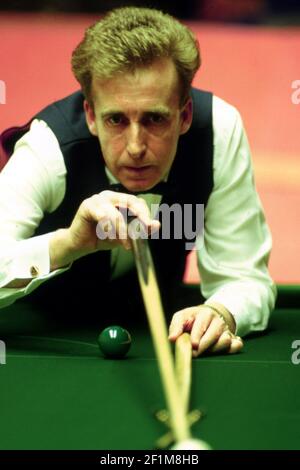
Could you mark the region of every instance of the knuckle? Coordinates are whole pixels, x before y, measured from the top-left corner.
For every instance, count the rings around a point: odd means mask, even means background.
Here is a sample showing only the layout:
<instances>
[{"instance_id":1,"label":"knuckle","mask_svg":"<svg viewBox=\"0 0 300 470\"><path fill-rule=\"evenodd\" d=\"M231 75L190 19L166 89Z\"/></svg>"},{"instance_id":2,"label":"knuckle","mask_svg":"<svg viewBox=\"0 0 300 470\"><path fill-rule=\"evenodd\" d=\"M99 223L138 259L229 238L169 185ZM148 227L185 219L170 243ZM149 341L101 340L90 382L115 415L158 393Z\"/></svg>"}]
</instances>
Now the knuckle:
<instances>
[{"instance_id":1,"label":"knuckle","mask_svg":"<svg viewBox=\"0 0 300 470\"><path fill-rule=\"evenodd\" d=\"M243 348L243 342L241 341L235 340L237 339L232 339L231 343L231 347L229 352L231 353L235 353L239 351Z\"/></svg>"},{"instance_id":2,"label":"knuckle","mask_svg":"<svg viewBox=\"0 0 300 470\"><path fill-rule=\"evenodd\" d=\"M214 315L214 314L209 308L205 308L201 307L202 308L199 308L197 312L197 316L198 318L202 318L208 321L209 322L213 319Z\"/></svg>"},{"instance_id":3,"label":"knuckle","mask_svg":"<svg viewBox=\"0 0 300 470\"><path fill-rule=\"evenodd\" d=\"M140 200L137 196L130 194L128 195L126 195L126 199L128 203L134 206L135 205L140 202Z\"/></svg>"},{"instance_id":4,"label":"knuckle","mask_svg":"<svg viewBox=\"0 0 300 470\"><path fill-rule=\"evenodd\" d=\"M217 314L210 309L207 312L206 317L210 320L208 321L213 321L215 318L217 321L218 317L217 319Z\"/></svg>"},{"instance_id":5,"label":"knuckle","mask_svg":"<svg viewBox=\"0 0 300 470\"><path fill-rule=\"evenodd\" d=\"M217 338L221 338L222 336L226 331L226 330L222 321L218 321L220 320L216 318L213 319L213 325L212 323L214 333Z\"/></svg>"},{"instance_id":6,"label":"knuckle","mask_svg":"<svg viewBox=\"0 0 300 470\"><path fill-rule=\"evenodd\" d=\"M113 195L115 194L112 191L108 190L103 190L105 191L101 191L97 196L100 196L102 198L108 198L112 196Z\"/></svg>"},{"instance_id":7,"label":"knuckle","mask_svg":"<svg viewBox=\"0 0 300 470\"><path fill-rule=\"evenodd\" d=\"M230 347L232 342L231 337L227 334L225 335L223 335L222 342L224 346L224 347L228 348Z\"/></svg>"},{"instance_id":8,"label":"knuckle","mask_svg":"<svg viewBox=\"0 0 300 470\"><path fill-rule=\"evenodd\" d=\"M99 207L103 208L108 203L103 202L103 199L97 194L95 194L90 197L84 200L83 203L87 208L92 207Z\"/></svg>"},{"instance_id":9,"label":"knuckle","mask_svg":"<svg viewBox=\"0 0 300 470\"><path fill-rule=\"evenodd\" d=\"M173 320L176 321L178 320L181 319L182 315L182 312L181 311L177 311L179 312L174 313L172 318L172 322Z\"/></svg>"},{"instance_id":10,"label":"knuckle","mask_svg":"<svg viewBox=\"0 0 300 470\"><path fill-rule=\"evenodd\" d=\"M94 204L93 203L93 197L95 196L91 196L91 197L84 200L82 202L80 206L80 209L81 213L89 213L91 211Z\"/></svg>"},{"instance_id":11,"label":"knuckle","mask_svg":"<svg viewBox=\"0 0 300 470\"><path fill-rule=\"evenodd\" d=\"M89 204L89 200L87 199L85 199L85 200L81 202L80 206L80 210L85 211L88 209Z\"/></svg>"},{"instance_id":12,"label":"knuckle","mask_svg":"<svg viewBox=\"0 0 300 470\"><path fill-rule=\"evenodd\" d=\"M145 200L141 198L136 198L139 204L145 208L149 209L148 208L148 206Z\"/></svg>"},{"instance_id":13,"label":"knuckle","mask_svg":"<svg viewBox=\"0 0 300 470\"><path fill-rule=\"evenodd\" d=\"M198 335L201 337L205 334L207 330L207 326L202 324L202 326L201 324L198 328Z\"/></svg>"}]
</instances>

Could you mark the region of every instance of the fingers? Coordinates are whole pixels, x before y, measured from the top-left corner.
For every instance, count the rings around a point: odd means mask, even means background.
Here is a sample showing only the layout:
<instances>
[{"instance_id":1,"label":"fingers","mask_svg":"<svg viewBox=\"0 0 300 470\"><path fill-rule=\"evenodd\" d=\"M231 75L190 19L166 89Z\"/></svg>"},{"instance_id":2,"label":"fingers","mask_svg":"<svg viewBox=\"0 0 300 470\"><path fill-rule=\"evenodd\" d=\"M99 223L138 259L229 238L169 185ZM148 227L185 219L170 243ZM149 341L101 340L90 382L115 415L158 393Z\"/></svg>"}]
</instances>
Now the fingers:
<instances>
[{"instance_id":1,"label":"fingers","mask_svg":"<svg viewBox=\"0 0 300 470\"><path fill-rule=\"evenodd\" d=\"M151 218L149 209L145 201L132 195L117 193L110 191L104 191L83 201L73 221L71 228L76 240L81 240L83 244L87 244L89 238L92 242L96 241L98 249L105 248L121 243L125 249L131 249L131 244L128 238L128 235L132 238L122 212L118 208L126 208L137 217L138 223L132 228L133 234L139 235L142 231L153 232L159 229L160 222Z\"/></svg>"},{"instance_id":2,"label":"fingers","mask_svg":"<svg viewBox=\"0 0 300 470\"><path fill-rule=\"evenodd\" d=\"M138 238L142 235L156 232L160 227L160 223L158 220L154 220L151 216L149 208L144 200L133 195L129 195L110 191L105 191L99 194L102 202L102 199L111 206L115 208L122 217L125 218L125 232L124 229L124 224L119 225L123 229L122 233L117 229L117 234L120 239L126 240L125 245L127 248L131 246L127 239L129 234L129 238ZM133 221L129 221L127 217L129 215L133 215L137 218ZM119 220L118 216L115 220Z\"/></svg>"},{"instance_id":3,"label":"fingers","mask_svg":"<svg viewBox=\"0 0 300 470\"><path fill-rule=\"evenodd\" d=\"M159 221L155 220L151 217L150 211L144 199L131 195L121 193L117 193L112 191L104 191L99 195L103 198L107 199L110 203L116 207L125 208L129 210L133 214L144 224L147 229L155 231L159 229L160 225Z\"/></svg>"},{"instance_id":4,"label":"fingers","mask_svg":"<svg viewBox=\"0 0 300 470\"><path fill-rule=\"evenodd\" d=\"M228 327L221 318L212 320L209 327L200 339L198 343L198 348L196 343L193 344L193 357L197 357L205 352L212 353L223 353L225 352L231 354L239 352L243 347L243 342L241 338L231 333Z\"/></svg>"},{"instance_id":5,"label":"fingers","mask_svg":"<svg viewBox=\"0 0 300 470\"><path fill-rule=\"evenodd\" d=\"M230 331L224 331L217 341L210 347L209 351L212 353L225 352L229 352L231 345L232 340Z\"/></svg>"},{"instance_id":6,"label":"fingers","mask_svg":"<svg viewBox=\"0 0 300 470\"><path fill-rule=\"evenodd\" d=\"M225 331L220 337L216 343L210 348L209 347L209 352L213 353L217 353L226 352L230 354L236 353L240 351L243 347L243 342L241 338L232 334L230 331ZM195 357L199 355L196 352Z\"/></svg>"},{"instance_id":7,"label":"fingers","mask_svg":"<svg viewBox=\"0 0 300 470\"><path fill-rule=\"evenodd\" d=\"M191 332L191 339L194 352L196 352L198 356L214 345L228 328L223 319L211 312L207 309L202 317L201 313L198 314Z\"/></svg>"},{"instance_id":8,"label":"fingers","mask_svg":"<svg viewBox=\"0 0 300 470\"><path fill-rule=\"evenodd\" d=\"M192 308L186 308L174 314L170 324L169 331L169 341L175 342L178 337L185 331L190 332L192 328L196 314L196 310Z\"/></svg>"},{"instance_id":9,"label":"fingers","mask_svg":"<svg viewBox=\"0 0 300 470\"><path fill-rule=\"evenodd\" d=\"M240 351L243 347L243 343L242 339L231 332L224 318L219 315L207 306L203 305L194 307L187 308L180 311L175 314L172 319L169 330L169 339L174 342L184 331L190 332L192 346L193 348L193 357L197 357L205 352L214 353L226 352L232 354Z\"/></svg>"},{"instance_id":10,"label":"fingers","mask_svg":"<svg viewBox=\"0 0 300 470\"><path fill-rule=\"evenodd\" d=\"M230 348L228 352L231 354L238 352L243 348L244 344L242 338L238 337L239 336L234 336L231 340L231 344Z\"/></svg>"},{"instance_id":11,"label":"fingers","mask_svg":"<svg viewBox=\"0 0 300 470\"><path fill-rule=\"evenodd\" d=\"M122 214L118 209L111 204L107 203L99 203L96 199L96 204L90 207L90 213L94 219L97 223L96 231L98 239L103 241L108 240L112 242L118 240L127 250L131 248L130 242L127 237L127 226Z\"/></svg>"}]
</instances>

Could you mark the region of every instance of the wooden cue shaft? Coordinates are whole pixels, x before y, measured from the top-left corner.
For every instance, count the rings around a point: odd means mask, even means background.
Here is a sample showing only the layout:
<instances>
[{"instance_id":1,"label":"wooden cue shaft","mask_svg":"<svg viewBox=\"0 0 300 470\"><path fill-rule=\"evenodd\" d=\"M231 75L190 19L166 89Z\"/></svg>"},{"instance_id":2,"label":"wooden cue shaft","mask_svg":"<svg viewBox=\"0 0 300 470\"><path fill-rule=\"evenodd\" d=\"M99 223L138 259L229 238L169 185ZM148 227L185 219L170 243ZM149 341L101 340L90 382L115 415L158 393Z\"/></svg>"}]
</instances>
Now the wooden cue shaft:
<instances>
[{"instance_id":1,"label":"wooden cue shaft","mask_svg":"<svg viewBox=\"0 0 300 470\"><path fill-rule=\"evenodd\" d=\"M180 392L182 399L183 407L186 414L189 408L190 395L192 375L192 346L190 336L188 333L183 333L177 338L175 346L175 362L176 374Z\"/></svg>"},{"instance_id":2,"label":"wooden cue shaft","mask_svg":"<svg viewBox=\"0 0 300 470\"><path fill-rule=\"evenodd\" d=\"M159 291L154 269L153 263L147 240L143 240L147 244L148 258L149 264L147 273L148 275L147 283L145 282L139 257L137 240L132 240L138 275L140 285L153 341L158 361L158 364L166 400L170 415L170 424L176 441L186 440L191 437L188 420L182 402L176 377L173 357L170 344L168 339L167 328Z\"/></svg>"}]
</instances>

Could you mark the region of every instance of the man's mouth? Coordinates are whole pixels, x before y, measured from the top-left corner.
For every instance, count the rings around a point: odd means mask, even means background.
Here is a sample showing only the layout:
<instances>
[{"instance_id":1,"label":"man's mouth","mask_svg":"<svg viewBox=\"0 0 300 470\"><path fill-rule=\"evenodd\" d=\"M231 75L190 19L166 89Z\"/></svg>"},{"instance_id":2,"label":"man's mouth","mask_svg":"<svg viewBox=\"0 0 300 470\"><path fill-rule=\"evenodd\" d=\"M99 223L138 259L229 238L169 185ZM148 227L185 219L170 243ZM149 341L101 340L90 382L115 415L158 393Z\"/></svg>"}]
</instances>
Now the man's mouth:
<instances>
[{"instance_id":1,"label":"man's mouth","mask_svg":"<svg viewBox=\"0 0 300 470\"><path fill-rule=\"evenodd\" d=\"M139 166L125 166L123 167L126 172L130 175L135 176L146 176L152 169L153 171L153 166L149 165L144 165L146 166L137 167Z\"/></svg>"}]
</instances>

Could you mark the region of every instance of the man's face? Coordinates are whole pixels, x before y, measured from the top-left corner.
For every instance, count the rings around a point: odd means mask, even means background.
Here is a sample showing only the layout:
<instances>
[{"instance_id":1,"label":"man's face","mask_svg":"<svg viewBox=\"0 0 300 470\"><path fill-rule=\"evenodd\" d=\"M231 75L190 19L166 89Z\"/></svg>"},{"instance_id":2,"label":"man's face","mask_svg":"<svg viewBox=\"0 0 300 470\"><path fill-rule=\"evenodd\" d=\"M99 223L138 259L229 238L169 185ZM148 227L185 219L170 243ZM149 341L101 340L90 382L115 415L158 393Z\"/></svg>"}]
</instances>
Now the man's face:
<instances>
[{"instance_id":1,"label":"man's face","mask_svg":"<svg viewBox=\"0 0 300 470\"><path fill-rule=\"evenodd\" d=\"M110 79L102 80L97 79L93 80L92 87L94 109L85 102L85 109L88 126L91 133L99 138L103 156L107 166L111 172L128 190L135 191L147 190L163 179L171 168L176 152L179 136L188 131L192 120L192 104L190 99L184 107L180 107L179 86L177 72L173 63L170 59L159 59L150 66L138 68L134 73L126 72Z\"/></svg>"}]
</instances>

